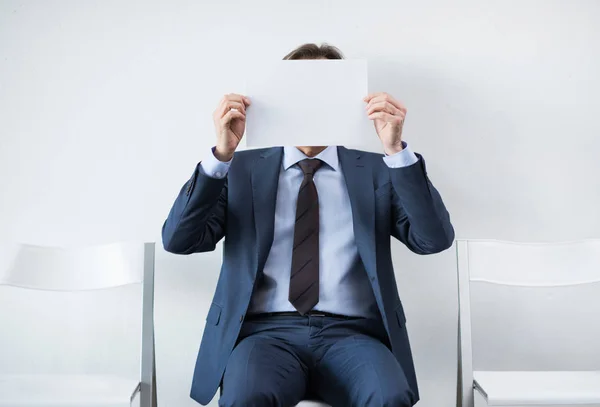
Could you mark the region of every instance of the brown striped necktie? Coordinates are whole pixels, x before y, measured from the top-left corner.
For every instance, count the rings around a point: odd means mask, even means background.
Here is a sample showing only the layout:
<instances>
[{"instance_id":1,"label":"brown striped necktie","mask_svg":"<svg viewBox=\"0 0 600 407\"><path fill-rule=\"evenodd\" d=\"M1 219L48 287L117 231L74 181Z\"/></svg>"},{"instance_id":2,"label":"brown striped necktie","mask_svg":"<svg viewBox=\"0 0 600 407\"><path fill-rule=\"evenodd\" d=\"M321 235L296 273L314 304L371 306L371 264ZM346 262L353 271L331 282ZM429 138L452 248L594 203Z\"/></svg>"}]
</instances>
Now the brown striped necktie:
<instances>
[{"instance_id":1,"label":"brown striped necktie","mask_svg":"<svg viewBox=\"0 0 600 407\"><path fill-rule=\"evenodd\" d=\"M289 300L302 316L312 309L319 302L319 213L318 194L313 179L315 173L321 166L323 162L318 159L304 159L298 163L305 174L298 194L294 235L289 294Z\"/></svg>"}]
</instances>

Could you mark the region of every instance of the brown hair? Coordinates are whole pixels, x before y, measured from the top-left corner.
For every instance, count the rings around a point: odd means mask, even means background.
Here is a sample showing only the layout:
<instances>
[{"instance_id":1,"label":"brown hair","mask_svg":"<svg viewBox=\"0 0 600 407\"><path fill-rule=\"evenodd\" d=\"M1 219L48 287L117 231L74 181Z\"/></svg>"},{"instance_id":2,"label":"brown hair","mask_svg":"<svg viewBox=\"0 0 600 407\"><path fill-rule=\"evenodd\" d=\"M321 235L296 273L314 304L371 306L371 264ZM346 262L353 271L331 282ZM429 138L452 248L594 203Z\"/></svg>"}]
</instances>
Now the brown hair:
<instances>
[{"instance_id":1,"label":"brown hair","mask_svg":"<svg viewBox=\"0 0 600 407\"><path fill-rule=\"evenodd\" d=\"M336 47L325 43L320 45L312 43L309 43L302 45L292 51L282 59L287 60L319 59L344 59L342 52Z\"/></svg>"}]
</instances>

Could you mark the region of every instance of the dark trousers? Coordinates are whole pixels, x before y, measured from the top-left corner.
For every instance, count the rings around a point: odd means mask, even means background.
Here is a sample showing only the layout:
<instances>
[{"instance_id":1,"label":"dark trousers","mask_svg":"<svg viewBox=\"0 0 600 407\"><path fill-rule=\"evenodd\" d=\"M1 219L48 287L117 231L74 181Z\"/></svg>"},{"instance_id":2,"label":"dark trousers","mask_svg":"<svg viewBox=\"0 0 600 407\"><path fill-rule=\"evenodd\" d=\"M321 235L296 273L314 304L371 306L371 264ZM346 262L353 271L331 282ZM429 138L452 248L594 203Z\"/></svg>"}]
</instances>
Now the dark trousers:
<instances>
[{"instance_id":1,"label":"dark trousers","mask_svg":"<svg viewBox=\"0 0 600 407\"><path fill-rule=\"evenodd\" d=\"M310 396L323 401L335 407L409 407L413 405L413 396L401 367L386 345L387 337L381 321L365 319L349 319L319 316L258 316L245 321L237 344L230 357L224 375L219 405L223 407L241 406L246 407L291 407Z\"/></svg>"}]
</instances>

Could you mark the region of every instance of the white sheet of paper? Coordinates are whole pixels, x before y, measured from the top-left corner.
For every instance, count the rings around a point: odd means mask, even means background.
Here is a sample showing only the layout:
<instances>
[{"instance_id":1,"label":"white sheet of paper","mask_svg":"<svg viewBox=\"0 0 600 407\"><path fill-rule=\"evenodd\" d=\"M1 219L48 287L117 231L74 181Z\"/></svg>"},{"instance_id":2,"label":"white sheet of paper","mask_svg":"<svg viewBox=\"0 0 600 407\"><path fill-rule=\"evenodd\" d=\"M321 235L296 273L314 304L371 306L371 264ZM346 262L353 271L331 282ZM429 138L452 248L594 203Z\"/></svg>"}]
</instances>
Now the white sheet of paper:
<instances>
[{"instance_id":1,"label":"white sheet of paper","mask_svg":"<svg viewBox=\"0 0 600 407\"><path fill-rule=\"evenodd\" d=\"M246 95L251 99L251 105L247 110L245 139L247 147L342 145L352 147L364 146L375 133L372 122L367 117L363 98L367 95L368 87L367 62L363 60L294 60L290 61L278 61L257 65L249 69L246 84Z\"/></svg>"}]
</instances>

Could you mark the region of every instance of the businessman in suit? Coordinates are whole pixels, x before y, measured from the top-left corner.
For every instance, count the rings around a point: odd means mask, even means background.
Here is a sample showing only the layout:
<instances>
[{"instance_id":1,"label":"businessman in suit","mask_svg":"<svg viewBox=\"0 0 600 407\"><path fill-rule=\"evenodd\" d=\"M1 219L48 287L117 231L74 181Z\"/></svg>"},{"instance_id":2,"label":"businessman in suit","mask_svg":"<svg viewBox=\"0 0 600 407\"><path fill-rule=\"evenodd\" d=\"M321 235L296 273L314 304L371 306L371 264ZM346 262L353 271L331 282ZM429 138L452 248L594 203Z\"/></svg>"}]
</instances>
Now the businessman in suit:
<instances>
[{"instance_id":1,"label":"businessman in suit","mask_svg":"<svg viewBox=\"0 0 600 407\"><path fill-rule=\"evenodd\" d=\"M224 237L222 268L213 301L210 307L193 379L191 397L203 405L209 403L221 385L220 406L293 406L310 395L334 406L413 406L419 397L402 304L398 295L390 249L390 235L396 238L417 254L437 253L451 247L455 234L441 197L428 178L423 157L412 152L401 137L407 108L386 92L365 97L365 113L373 122L385 155L334 147L280 147L236 152L245 128L246 109L252 105L248 97L234 94L224 96L214 114L217 137L216 146L206 154L180 192L162 229L163 245L168 252L184 254L212 251ZM285 59L342 59L336 47L307 44L291 52Z\"/></svg>"}]
</instances>

